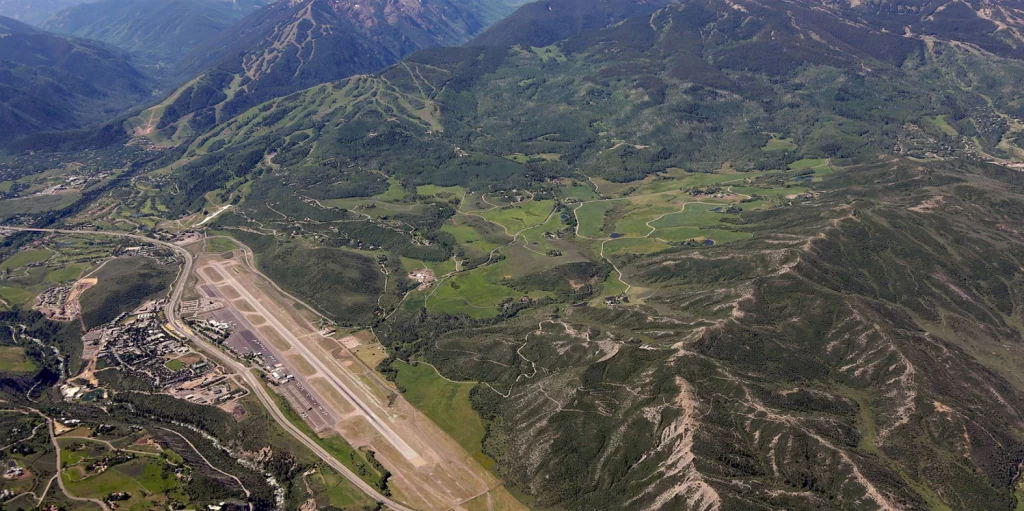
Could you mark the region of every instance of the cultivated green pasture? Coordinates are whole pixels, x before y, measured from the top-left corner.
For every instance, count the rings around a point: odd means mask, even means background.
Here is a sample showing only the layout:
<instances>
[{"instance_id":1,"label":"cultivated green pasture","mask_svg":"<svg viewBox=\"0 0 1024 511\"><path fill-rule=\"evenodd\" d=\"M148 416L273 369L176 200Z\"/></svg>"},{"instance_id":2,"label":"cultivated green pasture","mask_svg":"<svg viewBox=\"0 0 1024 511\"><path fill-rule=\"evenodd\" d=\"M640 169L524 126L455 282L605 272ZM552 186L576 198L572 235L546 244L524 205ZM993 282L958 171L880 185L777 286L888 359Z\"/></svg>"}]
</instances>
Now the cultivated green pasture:
<instances>
[{"instance_id":1,"label":"cultivated green pasture","mask_svg":"<svg viewBox=\"0 0 1024 511\"><path fill-rule=\"evenodd\" d=\"M403 395L407 400L445 431L471 455L489 469L495 464L492 459L482 453L482 442L486 432L484 422L470 404L470 392L475 384L470 382L455 382L445 379L430 364L422 363L411 365L398 360L394 365L398 370L397 383L407 390Z\"/></svg>"}]
</instances>

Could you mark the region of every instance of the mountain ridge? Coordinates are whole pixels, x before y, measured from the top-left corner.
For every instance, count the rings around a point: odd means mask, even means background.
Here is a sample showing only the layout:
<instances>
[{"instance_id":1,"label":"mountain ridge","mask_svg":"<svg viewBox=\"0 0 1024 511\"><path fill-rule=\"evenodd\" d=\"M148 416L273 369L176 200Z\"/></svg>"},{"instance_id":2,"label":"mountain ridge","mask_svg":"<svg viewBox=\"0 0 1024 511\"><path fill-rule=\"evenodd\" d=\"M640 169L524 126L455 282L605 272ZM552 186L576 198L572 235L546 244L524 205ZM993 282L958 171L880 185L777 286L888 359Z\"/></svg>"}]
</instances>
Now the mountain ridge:
<instances>
[{"instance_id":1,"label":"mountain ridge","mask_svg":"<svg viewBox=\"0 0 1024 511\"><path fill-rule=\"evenodd\" d=\"M43 28L53 32L101 41L131 53L151 67L155 72L176 73L179 65L192 50L229 28L237 21L266 4L270 0L250 0L240 1L218 0L105 0L97 2L82 4L63 9L41 24Z\"/></svg>"},{"instance_id":2,"label":"mountain ridge","mask_svg":"<svg viewBox=\"0 0 1024 511\"><path fill-rule=\"evenodd\" d=\"M192 52L184 74L199 72L200 76L175 92L165 104L141 114L132 124L168 132L161 137L179 141L184 134L200 131L270 98L289 94L307 87L357 74L373 72L393 63L406 54L425 47L458 44L492 23L495 13L511 7L503 0L493 0L482 4L465 0L422 1L374 0L363 2L352 0L296 0L278 2L252 14L228 31Z\"/></svg>"},{"instance_id":3,"label":"mountain ridge","mask_svg":"<svg viewBox=\"0 0 1024 511\"><path fill-rule=\"evenodd\" d=\"M32 132L77 128L106 119L149 97L153 91L153 83L131 64L126 57L100 43L50 34L12 19L0 17L0 31L7 35L0 38L0 87L3 91L0 137L7 141Z\"/></svg>"},{"instance_id":4,"label":"mountain ridge","mask_svg":"<svg viewBox=\"0 0 1024 511\"><path fill-rule=\"evenodd\" d=\"M498 263L511 275L534 244L568 238L595 264L608 263L607 299L578 306L501 304L498 321L474 320L479 304L456 315L416 294L376 331L398 360L428 360L447 378L487 382L473 393L473 405L492 424L483 450L497 460L501 476L544 506L673 509L917 509L931 506L1004 508L1014 504L1023 424L1013 405L994 415L984 411L1024 400L1024 382L994 352L1022 361L1019 229L1021 175L1005 166L1020 154L1022 125L999 119L1019 117L1013 84L1024 75L1024 61L972 49L953 32L946 39L905 37L882 26L847 22L845 9L822 9L819 3L694 0L574 35L547 47L477 46L421 50L382 72L322 85L264 103L194 139L172 172L151 177L150 188L175 187L185 193L161 203L182 216L206 204L209 193L240 204L214 223L253 244L281 242L275 231L302 232L329 246L371 245L439 263L455 255L465 267L449 277L454 283ZM546 235L500 244L501 257L456 242L457 228L520 211L515 202L493 206L479 200L435 232L418 224L407 245L353 213L389 207L381 197L392 180L411 198L434 186L463 188L458 202L524 191L560 200L547 218L563 220ZM684 218L710 194L733 196L730 214L663 244L665 218ZM714 187L674 184L678 178L733 183ZM805 165L837 169L824 179ZM444 282L426 293L453 293ZM639 248L608 250L619 240ZM684 204L660 205L675 193ZM785 190L766 208L771 189ZM569 198L552 190L572 186Z\"/></svg>"},{"instance_id":5,"label":"mountain ridge","mask_svg":"<svg viewBox=\"0 0 1024 511\"><path fill-rule=\"evenodd\" d=\"M412 366L429 364L424 374L465 385L466 394L430 401L443 416L452 405L470 406L486 426L465 443L468 453L489 461L502 481L544 509L755 510L1015 509L1024 503L1024 213L1024 60L1016 46L1015 2L903 0L696 0L673 2L618 19L600 12L634 13L629 3L546 0L505 24L524 28L492 43L420 49L384 69L287 92L287 79L322 80L338 69L314 70L307 41L336 30L341 11L353 32L382 24L389 4L354 16L355 2L282 3L252 34L273 33L280 46L253 52L247 40L225 61L128 124L140 135L128 145L105 148L116 156L133 149L151 156L110 193L55 213L18 217L18 222L171 234L205 228L249 246L252 261L294 295L344 327L369 328L387 350L376 369L401 391ZM384 289L295 253L326 252L364 268ZM20 161L74 156L19 154ZM530 20L549 15L533 34Z\"/></svg>"},{"instance_id":6,"label":"mountain ridge","mask_svg":"<svg viewBox=\"0 0 1024 511\"><path fill-rule=\"evenodd\" d=\"M65 8L79 4L86 0L0 0L0 16L4 16L10 18L32 25L37 25L43 22L55 13Z\"/></svg>"}]
</instances>

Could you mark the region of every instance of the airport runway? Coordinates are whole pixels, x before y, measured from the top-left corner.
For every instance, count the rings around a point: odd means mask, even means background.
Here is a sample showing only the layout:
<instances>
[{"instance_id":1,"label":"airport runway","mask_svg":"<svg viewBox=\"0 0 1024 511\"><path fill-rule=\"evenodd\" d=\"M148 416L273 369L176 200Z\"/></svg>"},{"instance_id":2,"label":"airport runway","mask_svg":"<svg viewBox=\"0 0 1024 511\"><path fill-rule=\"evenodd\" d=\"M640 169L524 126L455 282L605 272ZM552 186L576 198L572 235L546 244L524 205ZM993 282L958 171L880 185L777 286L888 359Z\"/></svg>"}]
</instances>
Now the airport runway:
<instances>
[{"instance_id":1,"label":"airport runway","mask_svg":"<svg viewBox=\"0 0 1024 511\"><path fill-rule=\"evenodd\" d=\"M220 295L212 285L206 284L199 287L207 297L225 302L229 307L202 315L231 325L234 331L225 342L226 346L240 355L260 354L267 366L274 367L280 365L285 372L293 376L293 380L278 386L291 405L317 433L334 427L339 420L331 410L323 405L324 401L315 391L311 390L306 378L287 362L287 358L278 350L262 341L256 333L256 329L242 317L230 308L230 302Z\"/></svg>"},{"instance_id":2,"label":"airport runway","mask_svg":"<svg viewBox=\"0 0 1024 511\"><path fill-rule=\"evenodd\" d=\"M273 313L244 286L239 284L232 275L219 264L206 266L215 270L226 286L230 286L240 297L244 298L257 314L267 321L266 327L272 329L294 350L301 355L318 372L318 376L322 377L364 417L401 455L415 465L421 464L423 461L421 457L413 448L391 429L384 419L377 416L367 404L353 391L288 329L280 321Z\"/></svg>"}]
</instances>

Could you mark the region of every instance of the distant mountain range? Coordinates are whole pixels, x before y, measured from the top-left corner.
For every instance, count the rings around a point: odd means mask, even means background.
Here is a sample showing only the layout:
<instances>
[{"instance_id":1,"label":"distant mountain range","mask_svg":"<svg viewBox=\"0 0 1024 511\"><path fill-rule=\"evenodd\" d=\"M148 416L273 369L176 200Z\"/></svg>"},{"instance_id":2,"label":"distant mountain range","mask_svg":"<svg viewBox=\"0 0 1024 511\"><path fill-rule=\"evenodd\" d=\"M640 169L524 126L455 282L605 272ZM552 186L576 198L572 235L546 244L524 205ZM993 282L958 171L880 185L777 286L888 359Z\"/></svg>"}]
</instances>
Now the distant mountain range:
<instances>
[{"instance_id":1,"label":"distant mountain range","mask_svg":"<svg viewBox=\"0 0 1024 511\"><path fill-rule=\"evenodd\" d=\"M166 101L132 121L137 133L152 134L158 131L157 138L176 140L238 114L261 102L319 84L358 74L374 72L396 62L407 54L424 48L460 45L514 9L514 3L503 0L291 0L277 2L252 14L199 47L186 58L181 76L197 76L174 93Z\"/></svg>"},{"instance_id":2,"label":"distant mountain range","mask_svg":"<svg viewBox=\"0 0 1024 511\"><path fill-rule=\"evenodd\" d=\"M192 50L220 34L245 16L268 4L271 0L103 0L98 2L82 4L66 8L43 23L42 28L54 32L102 41L130 52L154 72L161 73L174 72L182 61Z\"/></svg>"},{"instance_id":3,"label":"distant mountain range","mask_svg":"<svg viewBox=\"0 0 1024 511\"><path fill-rule=\"evenodd\" d=\"M630 17L652 13L676 0L557 0L536 2L525 5L472 40L468 46L510 46L518 44L526 46L541 47L566 39L585 30L601 29Z\"/></svg>"},{"instance_id":4,"label":"distant mountain range","mask_svg":"<svg viewBox=\"0 0 1024 511\"><path fill-rule=\"evenodd\" d=\"M0 60L8 70L4 95L5 140L33 132L76 128L112 115L151 97L154 89L185 82L167 100L128 122L135 132L169 131L174 140L268 99L351 75L377 71L422 48L461 44L514 10L523 0L279 0L103 0L93 3L63 2L19 2L0 0L0 9L41 23L43 30L5 18L5 31L13 34L0 43ZM80 65L84 58L97 65ZM27 48L39 47L39 56Z\"/></svg>"},{"instance_id":5,"label":"distant mountain range","mask_svg":"<svg viewBox=\"0 0 1024 511\"><path fill-rule=\"evenodd\" d=\"M116 115L131 105L151 97L153 86L152 81L132 65L126 56L100 43L50 34L10 18L0 17L0 140L7 140L32 132L75 128Z\"/></svg>"},{"instance_id":6,"label":"distant mountain range","mask_svg":"<svg viewBox=\"0 0 1024 511\"><path fill-rule=\"evenodd\" d=\"M0 16L4 16L33 25L37 25L43 22L51 16L65 8L79 4L87 0L0 0Z\"/></svg>"}]
</instances>

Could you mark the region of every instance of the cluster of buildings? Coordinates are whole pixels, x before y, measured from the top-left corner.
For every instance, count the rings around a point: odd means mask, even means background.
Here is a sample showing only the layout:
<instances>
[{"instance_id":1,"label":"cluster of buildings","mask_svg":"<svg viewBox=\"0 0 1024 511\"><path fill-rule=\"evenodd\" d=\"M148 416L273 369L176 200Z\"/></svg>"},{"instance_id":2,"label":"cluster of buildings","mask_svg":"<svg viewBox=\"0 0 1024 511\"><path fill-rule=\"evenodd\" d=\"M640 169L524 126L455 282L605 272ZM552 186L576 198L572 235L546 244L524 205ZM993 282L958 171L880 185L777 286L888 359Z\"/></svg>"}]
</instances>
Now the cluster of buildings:
<instances>
[{"instance_id":1,"label":"cluster of buildings","mask_svg":"<svg viewBox=\"0 0 1024 511\"><path fill-rule=\"evenodd\" d=\"M146 377L152 382L154 387L175 397L199 404L222 405L245 395L247 391L227 376L219 366L210 363L208 359L192 350L184 341L171 334L164 325L160 312L165 304L164 300L146 303L127 317L105 326L103 348L98 352L98 357L106 357L108 363ZM214 339L226 339L231 333L230 325L216 320L191 320L191 326ZM209 300L200 300L196 305L201 307L210 306Z\"/></svg>"},{"instance_id":2,"label":"cluster of buildings","mask_svg":"<svg viewBox=\"0 0 1024 511\"><path fill-rule=\"evenodd\" d=\"M287 384L295 379L293 374L288 373L282 364L276 364L272 366L266 366L268 377L272 383L279 385Z\"/></svg>"},{"instance_id":3,"label":"cluster of buildings","mask_svg":"<svg viewBox=\"0 0 1024 511\"><path fill-rule=\"evenodd\" d=\"M170 333L163 322L161 311L166 304L165 300L148 302L129 314L122 314L113 321L88 333L83 339L86 345L82 360L88 360L90 369L61 389L67 400L83 399L103 390L94 388L98 383L95 374L109 367L149 380L154 388L179 398L202 404L222 404L244 395L246 391L225 375L220 367L212 364L203 356L192 351L186 343ZM227 337L231 332L228 324L215 321L195 321L193 325L211 336Z\"/></svg>"},{"instance_id":4,"label":"cluster of buildings","mask_svg":"<svg viewBox=\"0 0 1024 511\"><path fill-rule=\"evenodd\" d=\"M153 238L163 241L172 243L181 246L186 245L201 240L206 235L200 231L190 230L185 231L172 232L160 231L156 231L151 234Z\"/></svg>"},{"instance_id":5,"label":"cluster of buildings","mask_svg":"<svg viewBox=\"0 0 1024 511\"><path fill-rule=\"evenodd\" d=\"M69 296L72 285L64 285L45 290L37 296L35 307L52 319L59 321L69 320L71 319L64 319L69 317L72 319L76 316L70 316L70 311L66 311Z\"/></svg>"},{"instance_id":6,"label":"cluster of buildings","mask_svg":"<svg viewBox=\"0 0 1024 511\"><path fill-rule=\"evenodd\" d=\"M692 197L709 197L721 199L725 198L727 195L724 190L717 186L711 185L705 187L698 187L684 188L682 191L689 193Z\"/></svg>"},{"instance_id":7,"label":"cluster of buildings","mask_svg":"<svg viewBox=\"0 0 1024 511\"><path fill-rule=\"evenodd\" d=\"M85 278L77 281L70 285L60 286L46 290L37 297L35 308L51 319L57 321L73 321L81 315L81 305L79 299L84 292L97 283L97 278Z\"/></svg>"},{"instance_id":8,"label":"cluster of buildings","mask_svg":"<svg viewBox=\"0 0 1024 511\"><path fill-rule=\"evenodd\" d=\"M124 320L107 326L107 339L98 356L107 358L107 362L129 371L146 375L151 379L156 387L166 387L175 385L200 375L206 370L206 366L200 366L197 362L181 367L167 362L192 351L184 342L169 334L163 327L158 312L145 311Z\"/></svg>"},{"instance_id":9,"label":"cluster of buildings","mask_svg":"<svg viewBox=\"0 0 1024 511\"><path fill-rule=\"evenodd\" d=\"M213 319L200 319L194 316L185 320L190 327L216 342L224 342L231 334L233 330L231 324ZM217 308L213 309L196 311L199 312L209 312L213 310L217 310L224 307L223 304L218 304ZM182 309L182 313L188 313L185 307L183 302Z\"/></svg>"},{"instance_id":10,"label":"cluster of buildings","mask_svg":"<svg viewBox=\"0 0 1024 511\"><path fill-rule=\"evenodd\" d=\"M22 477L25 473L25 469L19 465L15 460L8 460L6 468L2 478L7 479L17 479Z\"/></svg>"},{"instance_id":11,"label":"cluster of buildings","mask_svg":"<svg viewBox=\"0 0 1024 511\"><path fill-rule=\"evenodd\" d=\"M67 174L62 176L63 181L51 185L35 193L34 196L39 196L58 195L73 191L77 191L83 189L91 180L96 179L102 180L110 174L102 172L92 176L87 176L79 174Z\"/></svg>"},{"instance_id":12,"label":"cluster of buildings","mask_svg":"<svg viewBox=\"0 0 1024 511\"><path fill-rule=\"evenodd\" d=\"M236 385L227 376L219 374L211 374L204 378L172 389L175 396L197 404L220 405L230 402L247 394L246 390Z\"/></svg>"},{"instance_id":13,"label":"cluster of buildings","mask_svg":"<svg viewBox=\"0 0 1024 511\"><path fill-rule=\"evenodd\" d=\"M177 263L176 255L172 251L152 245L144 246L131 246L118 249L113 255L117 257L145 256L155 259L161 264L170 265Z\"/></svg>"}]
</instances>

